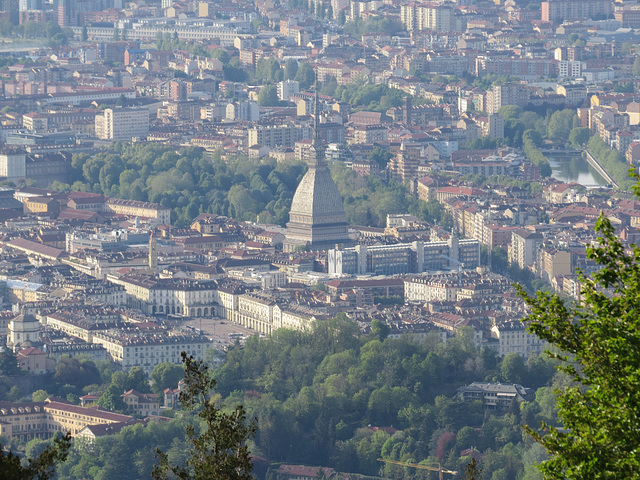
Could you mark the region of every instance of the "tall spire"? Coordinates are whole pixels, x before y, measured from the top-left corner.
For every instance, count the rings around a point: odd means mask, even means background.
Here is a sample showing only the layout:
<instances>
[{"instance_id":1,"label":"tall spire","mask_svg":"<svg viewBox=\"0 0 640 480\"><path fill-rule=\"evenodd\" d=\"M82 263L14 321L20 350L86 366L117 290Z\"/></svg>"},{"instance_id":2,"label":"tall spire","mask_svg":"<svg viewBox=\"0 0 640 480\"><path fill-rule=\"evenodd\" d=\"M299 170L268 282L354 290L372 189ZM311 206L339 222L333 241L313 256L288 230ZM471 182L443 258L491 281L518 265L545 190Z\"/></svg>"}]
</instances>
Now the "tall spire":
<instances>
[{"instance_id":1,"label":"tall spire","mask_svg":"<svg viewBox=\"0 0 640 480\"><path fill-rule=\"evenodd\" d=\"M314 116L314 147L318 148L320 144L319 131L319 105L318 88L317 75L316 73L315 82L315 93Z\"/></svg>"}]
</instances>

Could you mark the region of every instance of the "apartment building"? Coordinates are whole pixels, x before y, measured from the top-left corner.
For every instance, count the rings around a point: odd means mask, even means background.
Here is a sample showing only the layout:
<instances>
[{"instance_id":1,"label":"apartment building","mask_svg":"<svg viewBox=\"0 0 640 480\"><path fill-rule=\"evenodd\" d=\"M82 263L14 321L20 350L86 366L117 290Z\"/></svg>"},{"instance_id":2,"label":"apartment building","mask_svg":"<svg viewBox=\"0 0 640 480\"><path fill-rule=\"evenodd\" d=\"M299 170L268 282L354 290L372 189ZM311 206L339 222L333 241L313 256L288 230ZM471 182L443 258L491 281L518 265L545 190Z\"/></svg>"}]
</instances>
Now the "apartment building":
<instances>
[{"instance_id":1,"label":"apartment building","mask_svg":"<svg viewBox=\"0 0 640 480\"><path fill-rule=\"evenodd\" d=\"M17 182L26 178L26 154L23 152L5 152L0 154L0 178L13 182Z\"/></svg>"},{"instance_id":2,"label":"apartment building","mask_svg":"<svg viewBox=\"0 0 640 480\"><path fill-rule=\"evenodd\" d=\"M139 137L145 137L149 132L149 119L150 113L148 108L108 108L100 115L96 115L95 120L95 133L98 138L105 140L122 140L131 141L132 138Z\"/></svg>"},{"instance_id":3,"label":"apartment building","mask_svg":"<svg viewBox=\"0 0 640 480\"><path fill-rule=\"evenodd\" d=\"M497 113L502 106L510 105L525 106L529 103L531 93L520 84L505 84L503 85L496 85L492 86L491 90L487 91L485 98L485 105L486 111L490 114Z\"/></svg>"},{"instance_id":4,"label":"apartment building","mask_svg":"<svg viewBox=\"0 0 640 480\"><path fill-rule=\"evenodd\" d=\"M131 217L139 217L149 219L152 224L157 225L170 225L170 209L159 204L140 201L111 198L104 203L103 211L124 215Z\"/></svg>"},{"instance_id":5,"label":"apartment building","mask_svg":"<svg viewBox=\"0 0 640 480\"><path fill-rule=\"evenodd\" d=\"M534 334L528 332L524 323L519 320L505 320L503 321L494 321L491 330L491 336L498 340L497 351L500 356L516 353L526 358L530 355L534 354L538 355L545 350L547 342L539 338Z\"/></svg>"},{"instance_id":6,"label":"apartment building","mask_svg":"<svg viewBox=\"0 0 640 480\"><path fill-rule=\"evenodd\" d=\"M312 128L308 126L298 125L259 125L248 130L248 146L258 145L270 147L282 146L293 147L297 141L312 138Z\"/></svg>"},{"instance_id":7,"label":"apartment building","mask_svg":"<svg viewBox=\"0 0 640 480\"><path fill-rule=\"evenodd\" d=\"M438 32L447 32L452 31L454 24L453 9L449 6L444 5L426 4L411 3L401 6L400 19L407 31L422 30L430 30Z\"/></svg>"},{"instance_id":8,"label":"apartment building","mask_svg":"<svg viewBox=\"0 0 640 480\"><path fill-rule=\"evenodd\" d=\"M541 7L542 13L541 17L542 21L560 23L566 19L572 19L593 18L597 16L608 17L612 12L612 2L607 0L550 0L542 2Z\"/></svg>"},{"instance_id":9,"label":"apartment building","mask_svg":"<svg viewBox=\"0 0 640 480\"><path fill-rule=\"evenodd\" d=\"M142 416L155 415L159 415L161 402L157 394L141 393L133 389L125 392L120 396L127 407L127 411L134 415Z\"/></svg>"},{"instance_id":10,"label":"apartment building","mask_svg":"<svg viewBox=\"0 0 640 480\"><path fill-rule=\"evenodd\" d=\"M127 371L136 366L141 368L149 375L158 364L167 362L178 365L182 363L181 355L183 351L197 359L202 359L212 344L205 336L161 331L146 334L136 329L113 329L103 332L95 333L92 338L93 343L102 345L107 351L111 360L121 365L123 370Z\"/></svg>"},{"instance_id":11,"label":"apartment building","mask_svg":"<svg viewBox=\"0 0 640 480\"><path fill-rule=\"evenodd\" d=\"M511 243L508 249L508 257L510 263L518 265L518 268L525 269L533 265L537 257L537 250L543 240L543 236L539 233L524 229L517 229L512 232Z\"/></svg>"}]
</instances>

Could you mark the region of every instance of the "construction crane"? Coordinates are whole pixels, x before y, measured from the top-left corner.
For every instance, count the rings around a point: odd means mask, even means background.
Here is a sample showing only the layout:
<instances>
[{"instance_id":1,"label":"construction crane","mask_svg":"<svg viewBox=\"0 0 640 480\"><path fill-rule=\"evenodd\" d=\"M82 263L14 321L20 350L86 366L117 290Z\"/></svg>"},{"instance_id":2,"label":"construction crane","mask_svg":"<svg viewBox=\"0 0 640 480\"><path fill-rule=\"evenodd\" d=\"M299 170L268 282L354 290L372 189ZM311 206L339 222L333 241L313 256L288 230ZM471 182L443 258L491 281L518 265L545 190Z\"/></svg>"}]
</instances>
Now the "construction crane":
<instances>
[{"instance_id":1,"label":"construction crane","mask_svg":"<svg viewBox=\"0 0 640 480\"><path fill-rule=\"evenodd\" d=\"M439 463L435 463L430 465L417 464L397 461L393 460L379 458L378 461L395 465L409 467L414 467L414 468L438 472L439 480L443 480L443 474L446 473L454 475L457 475L458 472L442 468L442 467ZM438 465L436 467L432 465Z\"/></svg>"}]
</instances>

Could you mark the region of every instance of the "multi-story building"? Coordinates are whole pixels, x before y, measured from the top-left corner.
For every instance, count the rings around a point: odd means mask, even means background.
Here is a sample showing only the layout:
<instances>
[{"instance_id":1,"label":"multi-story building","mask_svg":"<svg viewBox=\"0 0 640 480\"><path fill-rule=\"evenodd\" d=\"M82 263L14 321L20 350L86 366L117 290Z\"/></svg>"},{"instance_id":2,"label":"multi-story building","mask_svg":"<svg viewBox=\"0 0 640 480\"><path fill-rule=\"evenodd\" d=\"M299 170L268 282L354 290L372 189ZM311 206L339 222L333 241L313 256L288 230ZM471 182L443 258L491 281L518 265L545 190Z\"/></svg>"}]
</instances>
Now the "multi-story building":
<instances>
[{"instance_id":1,"label":"multi-story building","mask_svg":"<svg viewBox=\"0 0 640 480\"><path fill-rule=\"evenodd\" d=\"M383 125L360 125L355 127L353 134L353 143L360 144L371 144L380 141L387 141L387 127Z\"/></svg>"},{"instance_id":2,"label":"multi-story building","mask_svg":"<svg viewBox=\"0 0 640 480\"><path fill-rule=\"evenodd\" d=\"M539 233L525 229L517 229L512 232L512 238L508 250L508 257L510 263L518 265L519 268L524 269L528 268L534 264L537 258L537 250L543 240L543 236Z\"/></svg>"},{"instance_id":3,"label":"multi-story building","mask_svg":"<svg viewBox=\"0 0 640 480\"><path fill-rule=\"evenodd\" d=\"M485 105L487 113L497 113L502 106L510 105L525 106L529 103L530 97L529 91L519 84L505 84L503 85L494 85L486 94Z\"/></svg>"},{"instance_id":4,"label":"multi-story building","mask_svg":"<svg viewBox=\"0 0 640 480\"><path fill-rule=\"evenodd\" d=\"M528 332L524 323L519 320L506 320L504 321L496 321L491 328L491 336L498 340L497 350L500 356L516 353L525 358L533 354L537 355L541 353L545 350L547 342L538 338L536 335Z\"/></svg>"},{"instance_id":5,"label":"multi-story building","mask_svg":"<svg viewBox=\"0 0 640 480\"><path fill-rule=\"evenodd\" d=\"M436 301L459 301L465 299L474 299L496 297L500 296L512 288L510 281L503 277L482 275L474 271L461 271L457 273L451 273L411 277L404 279L404 294L405 302L417 302L422 303Z\"/></svg>"},{"instance_id":6,"label":"multi-story building","mask_svg":"<svg viewBox=\"0 0 640 480\"><path fill-rule=\"evenodd\" d=\"M129 216L134 218L139 217L149 219L150 223L157 225L170 225L170 216L171 210L167 207L154 203L140 201L111 198L104 203L103 211Z\"/></svg>"},{"instance_id":7,"label":"multi-story building","mask_svg":"<svg viewBox=\"0 0 640 480\"><path fill-rule=\"evenodd\" d=\"M141 393L133 389L125 392L120 396L127 407L127 411L134 415L136 415L144 417L150 415L159 415L161 402L156 394Z\"/></svg>"},{"instance_id":8,"label":"multi-story building","mask_svg":"<svg viewBox=\"0 0 640 480\"><path fill-rule=\"evenodd\" d=\"M230 103L226 106L226 118L230 120L239 120L255 122L259 120L259 108L256 101L242 101Z\"/></svg>"},{"instance_id":9,"label":"multi-story building","mask_svg":"<svg viewBox=\"0 0 640 480\"><path fill-rule=\"evenodd\" d=\"M5 152L0 154L0 177L9 181L17 182L26 178L26 154L23 152Z\"/></svg>"},{"instance_id":10,"label":"multi-story building","mask_svg":"<svg viewBox=\"0 0 640 480\"><path fill-rule=\"evenodd\" d=\"M136 308L148 314L175 315L187 317L211 317L220 314L218 302L217 285L214 281L198 281L190 279L174 279L166 278L156 279L152 277L140 275L128 275L122 277L110 276L106 278L116 284L122 285L126 290L128 297L128 303L132 308Z\"/></svg>"},{"instance_id":11,"label":"multi-story building","mask_svg":"<svg viewBox=\"0 0 640 480\"><path fill-rule=\"evenodd\" d=\"M556 89L557 94L565 96L567 105L582 105L587 98L587 90L586 86L577 84L569 84L567 85L558 85ZM558 76L562 77L562 73Z\"/></svg>"},{"instance_id":12,"label":"multi-story building","mask_svg":"<svg viewBox=\"0 0 640 480\"><path fill-rule=\"evenodd\" d=\"M489 74L516 76L523 80L535 80L557 74L557 68L556 61L551 59L542 59L516 58L483 55L476 58L476 66L475 71L476 75L480 77Z\"/></svg>"},{"instance_id":13,"label":"multi-story building","mask_svg":"<svg viewBox=\"0 0 640 480\"><path fill-rule=\"evenodd\" d=\"M400 18L402 23L408 31L421 30L431 30L439 32L451 32L454 25L453 16L453 9L449 6L445 5L425 4L410 3L401 6L401 14Z\"/></svg>"},{"instance_id":14,"label":"multi-story building","mask_svg":"<svg viewBox=\"0 0 640 480\"><path fill-rule=\"evenodd\" d=\"M458 268L459 264L466 268L476 268L480 263L480 243L474 239L459 240L452 237L449 241L441 242L425 242L419 241L403 244L370 246L364 245L342 249L329 249L327 256L328 273L333 274L350 274L389 275L407 273L421 273L428 270L440 270L450 268Z\"/></svg>"},{"instance_id":15,"label":"multi-story building","mask_svg":"<svg viewBox=\"0 0 640 480\"><path fill-rule=\"evenodd\" d=\"M283 146L293 147L298 140L312 139L312 128L307 126L297 125L259 125L248 130L248 146L258 145L270 147Z\"/></svg>"},{"instance_id":16,"label":"multi-story building","mask_svg":"<svg viewBox=\"0 0 640 480\"><path fill-rule=\"evenodd\" d=\"M457 397L464 402L470 402L481 401L486 409L508 409L514 401L520 403L526 401L530 401L534 399L534 391L517 384L485 383L480 382L475 382L469 385L457 388Z\"/></svg>"},{"instance_id":17,"label":"multi-story building","mask_svg":"<svg viewBox=\"0 0 640 480\"><path fill-rule=\"evenodd\" d=\"M149 132L149 108L106 108L102 115L96 115L95 120L95 133L98 138L106 140L130 140L135 137L145 137Z\"/></svg>"},{"instance_id":18,"label":"multi-story building","mask_svg":"<svg viewBox=\"0 0 640 480\"><path fill-rule=\"evenodd\" d=\"M189 334L173 334L160 331L146 334L137 329L113 329L93 334L92 339L93 343L102 345L107 351L111 361L122 365L123 370L127 371L136 366L141 368L149 375L158 364L163 363L181 364L181 352L185 352L197 359L203 359L206 352L211 346L211 342L204 336Z\"/></svg>"},{"instance_id":19,"label":"multi-story building","mask_svg":"<svg viewBox=\"0 0 640 480\"><path fill-rule=\"evenodd\" d=\"M503 116L497 113L493 113L488 115L487 130L487 134L488 138L493 139L497 139L504 138L504 131L505 121Z\"/></svg>"},{"instance_id":20,"label":"multi-story building","mask_svg":"<svg viewBox=\"0 0 640 480\"><path fill-rule=\"evenodd\" d=\"M541 7L542 13L541 17L542 21L560 23L566 19L572 19L593 18L597 16L608 17L612 12L612 2L607 0L550 0L542 2Z\"/></svg>"},{"instance_id":21,"label":"multi-story building","mask_svg":"<svg viewBox=\"0 0 640 480\"><path fill-rule=\"evenodd\" d=\"M299 93L299 82L292 80L286 80L278 83L277 88L278 98L282 101L288 101L291 96L295 94Z\"/></svg>"}]
</instances>

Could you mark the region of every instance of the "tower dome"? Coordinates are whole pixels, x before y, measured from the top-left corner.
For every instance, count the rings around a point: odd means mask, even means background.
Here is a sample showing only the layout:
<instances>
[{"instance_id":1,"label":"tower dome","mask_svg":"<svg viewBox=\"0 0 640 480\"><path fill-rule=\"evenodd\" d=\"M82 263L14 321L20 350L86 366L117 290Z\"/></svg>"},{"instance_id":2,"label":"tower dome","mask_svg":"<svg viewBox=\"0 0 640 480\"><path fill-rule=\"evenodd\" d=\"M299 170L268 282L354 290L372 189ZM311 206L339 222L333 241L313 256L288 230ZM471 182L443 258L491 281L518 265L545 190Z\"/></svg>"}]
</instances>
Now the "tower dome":
<instances>
[{"instance_id":1,"label":"tower dome","mask_svg":"<svg viewBox=\"0 0 640 480\"><path fill-rule=\"evenodd\" d=\"M309 245L313 247L318 247L323 245L330 246L348 241L348 227L342 199L336 186L324 157L324 151L318 137L318 103L316 90L314 141L308 152L308 170L299 184L294 195L290 211L285 244L288 249L292 249L297 245Z\"/></svg>"}]
</instances>

